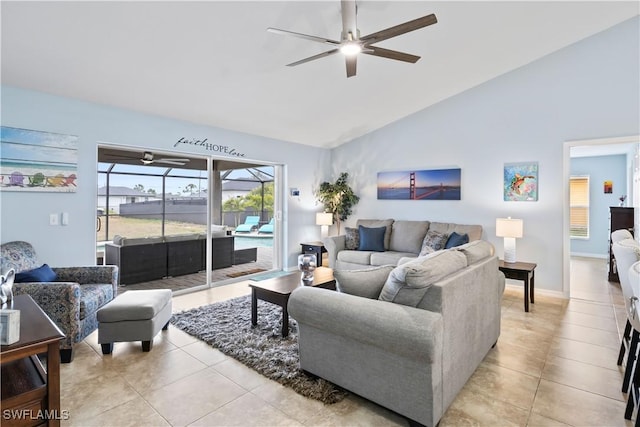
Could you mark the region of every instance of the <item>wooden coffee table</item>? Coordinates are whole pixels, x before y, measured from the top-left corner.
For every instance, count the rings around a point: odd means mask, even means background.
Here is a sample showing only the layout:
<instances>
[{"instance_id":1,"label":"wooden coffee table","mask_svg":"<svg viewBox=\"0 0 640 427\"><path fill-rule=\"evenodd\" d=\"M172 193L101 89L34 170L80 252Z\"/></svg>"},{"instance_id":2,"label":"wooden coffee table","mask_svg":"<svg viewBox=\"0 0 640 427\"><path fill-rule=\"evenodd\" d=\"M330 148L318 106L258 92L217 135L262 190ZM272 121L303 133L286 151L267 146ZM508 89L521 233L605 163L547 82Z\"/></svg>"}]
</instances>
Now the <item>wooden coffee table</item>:
<instances>
[{"instance_id":1,"label":"wooden coffee table","mask_svg":"<svg viewBox=\"0 0 640 427\"><path fill-rule=\"evenodd\" d=\"M282 337L288 336L289 330L288 320L289 320L287 305L289 297L294 290L302 286L310 286L319 287L332 290L336 290L336 283L332 269L325 267L318 267L314 273L314 281L308 284L303 284L301 277L301 273L297 272L274 278L261 281L249 281L249 285L252 290L252 306L251 321L253 326L257 325L257 303L258 299L278 305L282 308L283 317L282 320Z\"/></svg>"}]
</instances>

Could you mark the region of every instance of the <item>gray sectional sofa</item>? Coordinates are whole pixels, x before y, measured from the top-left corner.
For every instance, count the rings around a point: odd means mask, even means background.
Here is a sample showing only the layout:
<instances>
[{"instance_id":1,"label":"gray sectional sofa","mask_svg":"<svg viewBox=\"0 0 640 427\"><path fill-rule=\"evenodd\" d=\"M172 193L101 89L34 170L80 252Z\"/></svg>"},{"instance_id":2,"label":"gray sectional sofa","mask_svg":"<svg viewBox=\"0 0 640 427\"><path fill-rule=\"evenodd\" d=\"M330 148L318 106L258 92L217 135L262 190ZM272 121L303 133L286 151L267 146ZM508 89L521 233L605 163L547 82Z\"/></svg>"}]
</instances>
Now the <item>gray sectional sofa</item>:
<instances>
[{"instance_id":1,"label":"gray sectional sofa","mask_svg":"<svg viewBox=\"0 0 640 427\"><path fill-rule=\"evenodd\" d=\"M467 225L450 223L423 221L414 221L387 219L383 220L371 219L359 219L356 224L356 229L360 226L369 228L386 227L386 231L384 235L384 251L376 251L348 249L347 235L330 236L322 240L328 253L329 267L336 269L360 269L375 266L397 264L400 259L406 257L417 257L421 251L424 238L431 231L449 235L454 232L462 235L467 234L469 242L481 239L482 225Z\"/></svg>"},{"instance_id":2,"label":"gray sectional sofa","mask_svg":"<svg viewBox=\"0 0 640 427\"><path fill-rule=\"evenodd\" d=\"M312 287L300 287L293 292L288 303L289 314L298 322L300 365L301 369L323 378L406 417L413 424L435 426L456 396L498 339L500 332L501 300L506 280L498 268L498 260L490 243L480 240L418 258L396 266L391 265L372 267L362 270L334 270L339 292Z\"/></svg>"}]
</instances>

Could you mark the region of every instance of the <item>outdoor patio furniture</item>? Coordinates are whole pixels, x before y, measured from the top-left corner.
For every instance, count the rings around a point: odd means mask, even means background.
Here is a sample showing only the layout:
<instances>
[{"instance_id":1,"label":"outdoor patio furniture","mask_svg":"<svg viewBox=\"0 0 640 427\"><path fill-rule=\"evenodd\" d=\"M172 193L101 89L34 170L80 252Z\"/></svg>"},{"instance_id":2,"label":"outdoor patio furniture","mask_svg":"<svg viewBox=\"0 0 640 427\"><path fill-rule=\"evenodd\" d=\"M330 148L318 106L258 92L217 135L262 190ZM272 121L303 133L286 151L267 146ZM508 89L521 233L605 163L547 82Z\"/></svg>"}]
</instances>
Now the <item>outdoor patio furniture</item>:
<instances>
[{"instance_id":1,"label":"outdoor patio furniture","mask_svg":"<svg viewBox=\"0 0 640 427\"><path fill-rule=\"evenodd\" d=\"M235 231L238 232L250 232L258 228L259 222L260 220L260 216L247 216L244 223L237 226Z\"/></svg>"},{"instance_id":2,"label":"outdoor patio furniture","mask_svg":"<svg viewBox=\"0 0 640 427\"><path fill-rule=\"evenodd\" d=\"M258 233L265 233L272 234L274 229L274 224L275 218L271 218L270 222L261 226L258 231Z\"/></svg>"}]
</instances>

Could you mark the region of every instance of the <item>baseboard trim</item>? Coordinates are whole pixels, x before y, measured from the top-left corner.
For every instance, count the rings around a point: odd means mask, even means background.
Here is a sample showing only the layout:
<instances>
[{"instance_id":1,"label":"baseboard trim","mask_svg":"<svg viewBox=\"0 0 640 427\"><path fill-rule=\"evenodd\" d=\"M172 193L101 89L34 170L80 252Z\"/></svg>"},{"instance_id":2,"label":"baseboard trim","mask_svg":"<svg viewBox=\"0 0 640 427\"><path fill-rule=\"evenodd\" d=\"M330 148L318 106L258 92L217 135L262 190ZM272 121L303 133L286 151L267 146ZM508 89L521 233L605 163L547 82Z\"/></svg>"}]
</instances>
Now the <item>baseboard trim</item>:
<instances>
[{"instance_id":1,"label":"baseboard trim","mask_svg":"<svg viewBox=\"0 0 640 427\"><path fill-rule=\"evenodd\" d=\"M569 299L569 296L564 294L562 291L558 291L543 289L535 287L534 292L535 295L542 295L556 298L565 299ZM506 284L504 288L511 290L521 290L525 289L522 283L520 285L514 284Z\"/></svg>"},{"instance_id":2,"label":"baseboard trim","mask_svg":"<svg viewBox=\"0 0 640 427\"><path fill-rule=\"evenodd\" d=\"M596 259L607 259L609 255L605 254L601 254L585 253L580 253L572 252L571 251L570 256L574 257L598 258Z\"/></svg>"}]
</instances>

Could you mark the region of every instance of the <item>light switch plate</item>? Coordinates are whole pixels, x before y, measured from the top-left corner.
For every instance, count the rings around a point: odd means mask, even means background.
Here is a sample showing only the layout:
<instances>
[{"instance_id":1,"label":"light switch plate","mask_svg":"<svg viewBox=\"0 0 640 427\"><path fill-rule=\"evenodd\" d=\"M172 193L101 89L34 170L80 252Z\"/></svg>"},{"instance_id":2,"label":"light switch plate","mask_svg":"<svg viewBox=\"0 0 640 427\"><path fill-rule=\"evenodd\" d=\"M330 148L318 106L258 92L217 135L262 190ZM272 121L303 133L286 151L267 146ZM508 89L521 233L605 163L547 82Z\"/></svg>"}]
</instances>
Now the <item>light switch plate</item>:
<instances>
[{"instance_id":1,"label":"light switch plate","mask_svg":"<svg viewBox=\"0 0 640 427\"><path fill-rule=\"evenodd\" d=\"M58 214L50 214L49 220L49 224L52 226L56 226L59 225L59 218Z\"/></svg>"}]
</instances>

